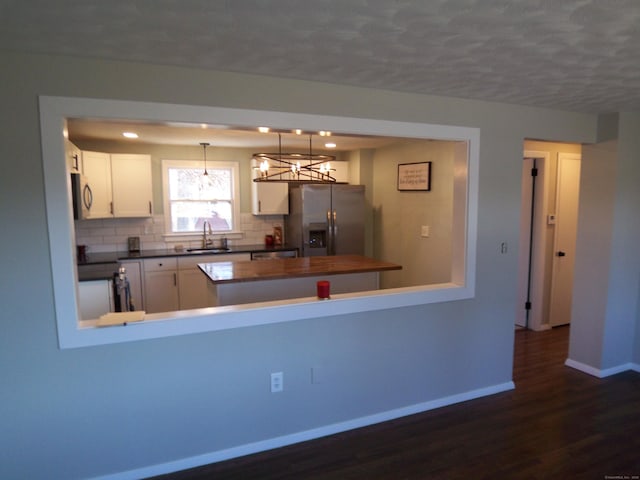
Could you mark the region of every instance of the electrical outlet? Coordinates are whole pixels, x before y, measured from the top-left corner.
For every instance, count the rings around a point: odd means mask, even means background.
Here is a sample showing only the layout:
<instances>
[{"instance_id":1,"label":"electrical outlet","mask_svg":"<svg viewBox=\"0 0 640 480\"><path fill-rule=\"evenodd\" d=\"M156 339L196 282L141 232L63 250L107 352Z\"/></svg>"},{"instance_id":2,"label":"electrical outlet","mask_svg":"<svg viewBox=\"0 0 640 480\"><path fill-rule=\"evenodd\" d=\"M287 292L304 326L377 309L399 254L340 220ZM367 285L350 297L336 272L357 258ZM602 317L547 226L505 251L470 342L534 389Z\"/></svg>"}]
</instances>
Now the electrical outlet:
<instances>
[{"instance_id":1,"label":"electrical outlet","mask_svg":"<svg viewBox=\"0 0 640 480\"><path fill-rule=\"evenodd\" d=\"M274 372L272 373L271 374L271 393L283 392L283 372Z\"/></svg>"}]
</instances>

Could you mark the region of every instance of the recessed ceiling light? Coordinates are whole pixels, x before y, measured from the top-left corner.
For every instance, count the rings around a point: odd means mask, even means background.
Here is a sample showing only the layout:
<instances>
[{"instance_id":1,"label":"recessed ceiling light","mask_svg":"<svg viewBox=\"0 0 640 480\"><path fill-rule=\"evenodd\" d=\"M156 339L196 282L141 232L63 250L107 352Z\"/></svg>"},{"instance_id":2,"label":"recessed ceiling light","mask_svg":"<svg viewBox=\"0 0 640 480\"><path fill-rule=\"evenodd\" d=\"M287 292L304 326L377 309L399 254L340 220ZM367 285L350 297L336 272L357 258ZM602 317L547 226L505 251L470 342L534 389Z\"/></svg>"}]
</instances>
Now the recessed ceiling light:
<instances>
[{"instance_id":1,"label":"recessed ceiling light","mask_svg":"<svg viewBox=\"0 0 640 480\"><path fill-rule=\"evenodd\" d=\"M258 127L258 131L262 133L268 133L270 129L268 128L270 127Z\"/></svg>"},{"instance_id":2,"label":"recessed ceiling light","mask_svg":"<svg viewBox=\"0 0 640 480\"><path fill-rule=\"evenodd\" d=\"M336 148L336 143L331 142L329 143L325 143L325 147L328 148Z\"/></svg>"},{"instance_id":3,"label":"recessed ceiling light","mask_svg":"<svg viewBox=\"0 0 640 480\"><path fill-rule=\"evenodd\" d=\"M300 135L302 134L302 130L300 129L296 129L295 132L295 134Z\"/></svg>"},{"instance_id":4,"label":"recessed ceiling light","mask_svg":"<svg viewBox=\"0 0 640 480\"><path fill-rule=\"evenodd\" d=\"M134 132L123 132L122 134L125 138L136 139L140 136Z\"/></svg>"}]
</instances>

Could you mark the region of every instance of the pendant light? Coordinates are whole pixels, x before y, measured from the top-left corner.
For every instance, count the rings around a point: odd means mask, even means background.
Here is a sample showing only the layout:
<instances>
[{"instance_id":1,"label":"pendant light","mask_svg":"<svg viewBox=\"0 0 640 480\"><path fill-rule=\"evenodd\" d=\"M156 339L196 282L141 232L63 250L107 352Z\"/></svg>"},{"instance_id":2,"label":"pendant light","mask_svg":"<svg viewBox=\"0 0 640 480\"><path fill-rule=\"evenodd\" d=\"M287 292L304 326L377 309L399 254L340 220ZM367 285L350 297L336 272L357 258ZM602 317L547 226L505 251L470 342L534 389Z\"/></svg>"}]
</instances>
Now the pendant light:
<instances>
[{"instance_id":1,"label":"pendant light","mask_svg":"<svg viewBox=\"0 0 640 480\"><path fill-rule=\"evenodd\" d=\"M199 144L203 147L204 165L204 171L203 175L206 176L208 176L207 166L206 165L206 149L210 144L206 142L202 142Z\"/></svg>"}]
</instances>

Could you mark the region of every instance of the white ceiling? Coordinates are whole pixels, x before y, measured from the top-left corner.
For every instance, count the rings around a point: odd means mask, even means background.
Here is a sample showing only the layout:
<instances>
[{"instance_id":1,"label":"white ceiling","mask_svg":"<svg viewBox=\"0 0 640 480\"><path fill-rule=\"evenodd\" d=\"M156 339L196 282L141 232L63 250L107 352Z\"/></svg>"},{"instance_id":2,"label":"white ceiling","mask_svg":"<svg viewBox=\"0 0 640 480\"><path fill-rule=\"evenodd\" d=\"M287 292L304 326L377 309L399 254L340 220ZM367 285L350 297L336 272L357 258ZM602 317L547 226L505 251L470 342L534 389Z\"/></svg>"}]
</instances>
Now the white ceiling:
<instances>
[{"instance_id":1,"label":"white ceiling","mask_svg":"<svg viewBox=\"0 0 640 480\"><path fill-rule=\"evenodd\" d=\"M175 65L304 79L341 84L548 107L584 112L640 111L640 2L633 0L203 0L0 0L0 44L3 49Z\"/></svg>"},{"instance_id":2,"label":"white ceiling","mask_svg":"<svg viewBox=\"0 0 640 480\"><path fill-rule=\"evenodd\" d=\"M321 136L319 132L302 132L298 134L293 131L270 131L266 133L259 132L257 128L243 128L231 126L178 123L150 123L96 120L92 119L67 119L67 126L69 140L77 143L82 140L97 140L151 144L199 146L203 141L214 147L241 148L254 148L256 152L298 152L307 153L310 149L314 153L321 151L349 151L367 148L378 148L399 141L398 137L383 137L356 135L338 132L326 132L328 136ZM123 137L123 132L134 132L139 136L136 140L130 140ZM334 143L336 147L326 148L325 143Z\"/></svg>"}]
</instances>

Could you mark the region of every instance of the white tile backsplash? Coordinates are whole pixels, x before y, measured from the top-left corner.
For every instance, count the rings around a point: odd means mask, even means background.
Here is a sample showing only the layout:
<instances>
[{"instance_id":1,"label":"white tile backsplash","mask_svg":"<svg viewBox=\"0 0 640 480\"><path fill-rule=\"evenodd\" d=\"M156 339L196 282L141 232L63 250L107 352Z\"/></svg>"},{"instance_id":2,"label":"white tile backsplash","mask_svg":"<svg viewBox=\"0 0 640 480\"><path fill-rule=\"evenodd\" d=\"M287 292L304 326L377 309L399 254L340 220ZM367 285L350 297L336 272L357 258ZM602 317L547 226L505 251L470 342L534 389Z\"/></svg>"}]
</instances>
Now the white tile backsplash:
<instances>
[{"instance_id":1,"label":"white tile backsplash","mask_svg":"<svg viewBox=\"0 0 640 480\"><path fill-rule=\"evenodd\" d=\"M186 247L198 247L201 238L198 234L187 240L171 241L165 238L164 216L158 215L150 218L138 219L106 219L75 221L76 245L87 245L89 252L127 251L127 237L136 236L140 237L141 248L145 250L172 248L177 244L181 244ZM229 245L233 246L263 244L265 235L272 234L275 226L284 226L284 217L279 215L267 216L257 216L247 213L242 213L239 222L241 232L226 235Z\"/></svg>"}]
</instances>

